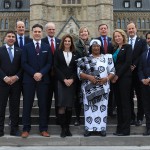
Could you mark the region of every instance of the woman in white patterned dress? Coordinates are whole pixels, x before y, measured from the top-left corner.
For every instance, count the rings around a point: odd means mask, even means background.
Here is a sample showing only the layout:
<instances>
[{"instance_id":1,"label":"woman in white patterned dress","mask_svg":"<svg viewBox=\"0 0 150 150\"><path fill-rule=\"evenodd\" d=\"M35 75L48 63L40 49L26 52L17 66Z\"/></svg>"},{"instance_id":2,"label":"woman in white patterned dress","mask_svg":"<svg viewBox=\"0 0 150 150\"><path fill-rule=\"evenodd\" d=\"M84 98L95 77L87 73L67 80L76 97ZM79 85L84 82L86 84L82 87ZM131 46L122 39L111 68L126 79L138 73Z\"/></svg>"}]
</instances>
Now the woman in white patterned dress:
<instances>
[{"instance_id":1,"label":"woman in white patterned dress","mask_svg":"<svg viewBox=\"0 0 150 150\"><path fill-rule=\"evenodd\" d=\"M87 57L83 57L78 59L78 64L77 62L78 70L78 75L82 82L83 101L84 106L85 124L85 131L84 136L89 136L93 133L96 132L100 133L101 136L106 136L106 131L107 113L108 97L110 89L109 82L114 76L115 72L114 64L113 62L112 55L110 54L100 54L100 49L101 43L98 39L93 39L90 43L90 50L91 54Z\"/></svg>"}]
</instances>

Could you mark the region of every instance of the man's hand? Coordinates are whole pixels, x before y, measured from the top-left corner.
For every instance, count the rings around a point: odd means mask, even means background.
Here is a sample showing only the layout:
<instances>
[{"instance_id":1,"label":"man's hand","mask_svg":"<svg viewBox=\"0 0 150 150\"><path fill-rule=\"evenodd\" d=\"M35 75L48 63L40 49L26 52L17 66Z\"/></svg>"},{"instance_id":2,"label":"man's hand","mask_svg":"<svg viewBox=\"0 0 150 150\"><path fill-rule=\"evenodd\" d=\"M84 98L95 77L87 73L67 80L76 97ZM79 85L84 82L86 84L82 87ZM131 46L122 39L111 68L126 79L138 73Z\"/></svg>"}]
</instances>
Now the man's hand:
<instances>
[{"instance_id":1,"label":"man's hand","mask_svg":"<svg viewBox=\"0 0 150 150\"><path fill-rule=\"evenodd\" d=\"M3 79L6 84L11 85L11 78L9 77L5 77L5 79Z\"/></svg>"},{"instance_id":2,"label":"man's hand","mask_svg":"<svg viewBox=\"0 0 150 150\"><path fill-rule=\"evenodd\" d=\"M40 73L35 73L33 77L36 81L41 81L42 77L42 74Z\"/></svg>"},{"instance_id":3,"label":"man's hand","mask_svg":"<svg viewBox=\"0 0 150 150\"><path fill-rule=\"evenodd\" d=\"M8 77L11 79L11 84L10 85L14 84L18 79L19 78L15 75L13 76Z\"/></svg>"},{"instance_id":4,"label":"man's hand","mask_svg":"<svg viewBox=\"0 0 150 150\"><path fill-rule=\"evenodd\" d=\"M131 65L131 71L132 71L137 67L135 65Z\"/></svg>"},{"instance_id":5,"label":"man's hand","mask_svg":"<svg viewBox=\"0 0 150 150\"><path fill-rule=\"evenodd\" d=\"M118 76L116 74L113 79L111 81L112 83L116 83L117 79L118 81Z\"/></svg>"},{"instance_id":6,"label":"man's hand","mask_svg":"<svg viewBox=\"0 0 150 150\"><path fill-rule=\"evenodd\" d=\"M143 79L141 80L144 85L150 85L150 79Z\"/></svg>"}]
</instances>

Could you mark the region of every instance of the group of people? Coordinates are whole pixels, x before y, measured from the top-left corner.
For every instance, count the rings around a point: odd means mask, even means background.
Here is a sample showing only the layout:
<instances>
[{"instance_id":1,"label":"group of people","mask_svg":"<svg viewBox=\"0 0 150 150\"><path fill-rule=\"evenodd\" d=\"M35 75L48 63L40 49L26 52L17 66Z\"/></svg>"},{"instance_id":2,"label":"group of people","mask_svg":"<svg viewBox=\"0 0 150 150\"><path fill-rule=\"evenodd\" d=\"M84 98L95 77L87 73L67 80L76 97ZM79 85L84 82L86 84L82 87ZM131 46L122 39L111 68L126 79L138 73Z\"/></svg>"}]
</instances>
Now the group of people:
<instances>
[{"instance_id":1,"label":"group of people","mask_svg":"<svg viewBox=\"0 0 150 150\"><path fill-rule=\"evenodd\" d=\"M49 137L48 126L52 100L54 94L55 100L55 107L56 121L61 127L61 131L60 136L63 138L67 136L72 136L69 126L70 126L72 115L72 109L75 108L76 118L74 125L80 125L80 116L82 105L83 105L85 121L85 130L84 137L97 133L101 136L106 136L107 115L113 116L114 107L117 107L117 128L115 134L113 135L122 136L130 135L130 125L134 125L138 126L142 125L144 114L146 118L146 130L144 135L150 135L150 109L149 105L150 83L150 33L146 33L146 40L137 37L136 32L137 32L136 25L131 21L127 26L127 31L128 35L121 29L114 30L112 38L108 37L108 28L107 24L103 24L99 25L98 29L100 36L90 40L90 33L87 27L81 27L79 30L79 38L75 42L70 34L64 35L61 40L55 37L55 25L53 22L49 22L45 25L46 37L42 39L43 27L39 24L32 25L32 39L25 36L25 27L24 22L18 21L16 24L17 35L14 31L7 31L4 39L5 43L0 49L0 136L4 136L4 129L5 111L8 99L9 99L10 122L10 135L15 136L20 136L24 138L28 138L31 128L31 112L34 100L35 92L37 96L39 109L39 126L40 136ZM21 135L19 131L19 109L21 92L23 96L23 109L22 118L23 130ZM134 112L134 103L133 99L136 93L138 106L137 116Z\"/></svg>"}]
</instances>

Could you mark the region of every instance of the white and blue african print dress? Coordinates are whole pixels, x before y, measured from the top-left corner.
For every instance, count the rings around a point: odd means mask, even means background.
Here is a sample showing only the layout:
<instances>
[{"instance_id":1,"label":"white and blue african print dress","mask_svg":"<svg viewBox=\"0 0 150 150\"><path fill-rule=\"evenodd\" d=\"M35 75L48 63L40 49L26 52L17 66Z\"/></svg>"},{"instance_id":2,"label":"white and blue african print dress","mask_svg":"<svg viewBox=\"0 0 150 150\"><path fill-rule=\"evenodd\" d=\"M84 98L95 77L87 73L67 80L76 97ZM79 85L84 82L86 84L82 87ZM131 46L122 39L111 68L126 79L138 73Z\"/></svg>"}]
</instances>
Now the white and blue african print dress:
<instances>
[{"instance_id":1,"label":"white and blue african print dress","mask_svg":"<svg viewBox=\"0 0 150 150\"><path fill-rule=\"evenodd\" d=\"M107 116L107 111L108 99L110 88L109 82L103 85L96 85L92 84L89 80L82 80L82 84L81 86L83 94L84 113L85 117L85 130L92 131L99 131L106 130ZM104 78L108 76L110 74L115 74L115 70L112 55L110 54L101 54L100 57L94 58L92 54L87 57L79 58L78 61L77 65L78 67L78 75L80 79L80 73L84 73L88 74L93 75L98 78Z\"/></svg>"}]
</instances>

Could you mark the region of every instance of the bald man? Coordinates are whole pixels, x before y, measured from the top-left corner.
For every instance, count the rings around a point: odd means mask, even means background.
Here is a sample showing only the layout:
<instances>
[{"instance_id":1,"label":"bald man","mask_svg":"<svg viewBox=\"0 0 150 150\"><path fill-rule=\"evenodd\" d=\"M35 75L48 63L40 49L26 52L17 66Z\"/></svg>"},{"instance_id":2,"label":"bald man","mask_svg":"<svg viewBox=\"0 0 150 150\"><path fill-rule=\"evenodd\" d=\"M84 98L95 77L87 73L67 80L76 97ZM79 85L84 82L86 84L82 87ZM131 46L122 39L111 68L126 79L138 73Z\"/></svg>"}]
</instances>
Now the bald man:
<instances>
[{"instance_id":1,"label":"bald man","mask_svg":"<svg viewBox=\"0 0 150 150\"><path fill-rule=\"evenodd\" d=\"M54 56L55 51L59 49L59 47L61 40L55 37L56 28L54 23L52 22L48 22L45 26L45 30L47 35L46 37L42 39L42 41L49 45L50 45L53 56ZM55 95L56 92L55 87L55 73L53 67L52 68L50 74L51 81L50 86L49 97L48 114L49 114L48 117L49 118L51 106L52 99L53 97L53 93L55 97L55 108L56 120L57 125L58 123L57 118L57 114L58 110L56 104L57 106L56 102L57 104L56 100L57 102L56 98L57 99Z\"/></svg>"},{"instance_id":2,"label":"bald man","mask_svg":"<svg viewBox=\"0 0 150 150\"><path fill-rule=\"evenodd\" d=\"M20 47L22 50L22 48L24 45L29 43L32 42L32 39L27 36L25 36L25 25L23 21L17 21L16 26L16 31L17 33L16 38L16 42L13 44L17 47Z\"/></svg>"}]
</instances>

